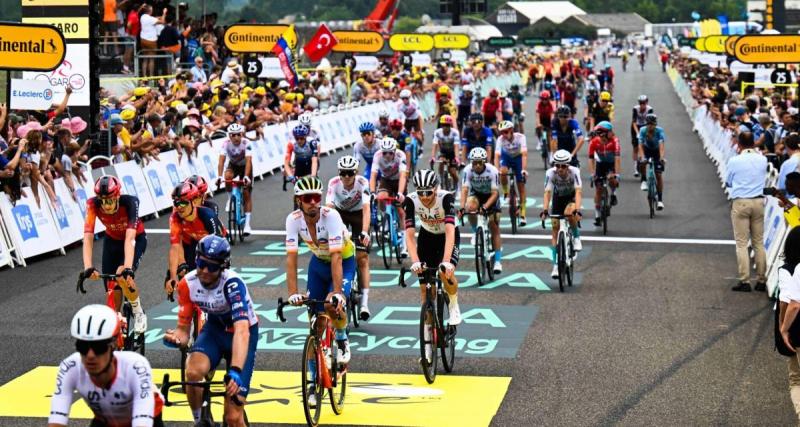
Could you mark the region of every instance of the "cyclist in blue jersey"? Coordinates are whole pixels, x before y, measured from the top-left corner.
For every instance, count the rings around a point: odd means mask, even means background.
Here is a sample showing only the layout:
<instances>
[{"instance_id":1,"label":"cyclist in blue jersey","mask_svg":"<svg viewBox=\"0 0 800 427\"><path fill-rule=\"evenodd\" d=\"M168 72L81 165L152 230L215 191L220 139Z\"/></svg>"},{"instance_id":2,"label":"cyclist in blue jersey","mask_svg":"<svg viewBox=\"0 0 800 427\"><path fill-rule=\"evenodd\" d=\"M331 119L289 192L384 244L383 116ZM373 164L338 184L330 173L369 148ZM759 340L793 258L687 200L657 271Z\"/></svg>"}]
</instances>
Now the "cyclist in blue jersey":
<instances>
[{"instance_id":1,"label":"cyclist in blue jersey","mask_svg":"<svg viewBox=\"0 0 800 427\"><path fill-rule=\"evenodd\" d=\"M580 167L580 163L577 157L584 143L584 137L580 125L577 120L571 118L571 110L569 106L563 105L557 109L556 115L558 119L553 125L549 146L551 154L561 150L566 150L571 154L570 166Z\"/></svg>"},{"instance_id":2,"label":"cyclist in blue jersey","mask_svg":"<svg viewBox=\"0 0 800 427\"><path fill-rule=\"evenodd\" d=\"M353 152L353 157L354 157L361 162L365 163L364 177L370 179L372 162L374 156L379 150L379 145L376 140L374 123L368 122L364 122L359 127L359 131L361 135L361 140L354 145Z\"/></svg>"},{"instance_id":3,"label":"cyclist in blue jersey","mask_svg":"<svg viewBox=\"0 0 800 427\"><path fill-rule=\"evenodd\" d=\"M483 148L487 151L489 160L493 158L494 144L494 135L491 129L484 125L482 113L474 113L469 116L469 121L464 127L461 136L461 145L462 149L461 156L462 163L466 164L467 157L471 150L478 147Z\"/></svg>"},{"instance_id":4,"label":"cyclist in blue jersey","mask_svg":"<svg viewBox=\"0 0 800 427\"><path fill-rule=\"evenodd\" d=\"M403 122L397 119L394 119L389 124L389 134L384 136L388 136L396 140L398 144L398 148L406 153L407 159L411 159L411 150L412 146L411 141L411 135L405 131L403 126Z\"/></svg>"},{"instance_id":5,"label":"cyclist in blue jersey","mask_svg":"<svg viewBox=\"0 0 800 427\"><path fill-rule=\"evenodd\" d=\"M639 145L638 149L639 169L641 176L641 189L647 192L646 173L646 167L648 160L652 159L654 163L655 169L657 188L657 210L664 210L663 195L663 179L662 175L665 169L665 135L663 129L657 125L657 116L654 114L648 114L645 119L646 125L639 130Z\"/></svg>"}]
</instances>

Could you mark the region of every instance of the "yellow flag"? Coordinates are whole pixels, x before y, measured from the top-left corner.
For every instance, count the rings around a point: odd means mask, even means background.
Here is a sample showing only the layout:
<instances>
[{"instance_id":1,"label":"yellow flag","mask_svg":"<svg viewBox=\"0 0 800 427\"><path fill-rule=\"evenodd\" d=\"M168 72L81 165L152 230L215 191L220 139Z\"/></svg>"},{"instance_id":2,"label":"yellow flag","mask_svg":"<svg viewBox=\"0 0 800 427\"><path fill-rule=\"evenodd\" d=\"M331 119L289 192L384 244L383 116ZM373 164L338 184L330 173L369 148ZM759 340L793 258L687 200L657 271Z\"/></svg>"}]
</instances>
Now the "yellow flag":
<instances>
[{"instance_id":1,"label":"yellow flag","mask_svg":"<svg viewBox=\"0 0 800 427\"><path fill-rule=\"evenodd\" d=\"M297 38L294 26L292 23L282 35L283 38L286 42L289 48L294 52L296 49L297 42Z\"/></svg>"}]
</instances>

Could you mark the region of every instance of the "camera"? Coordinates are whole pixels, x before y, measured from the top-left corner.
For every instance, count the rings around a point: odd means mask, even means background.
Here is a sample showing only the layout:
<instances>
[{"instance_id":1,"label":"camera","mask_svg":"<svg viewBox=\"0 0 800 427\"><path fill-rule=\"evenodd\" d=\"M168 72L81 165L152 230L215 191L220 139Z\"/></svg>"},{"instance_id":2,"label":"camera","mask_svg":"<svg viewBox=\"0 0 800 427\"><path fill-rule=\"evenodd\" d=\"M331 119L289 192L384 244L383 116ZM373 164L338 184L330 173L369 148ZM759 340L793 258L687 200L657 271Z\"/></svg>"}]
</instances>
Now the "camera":
<instances>
[{"instance_id":1,"label":"camera","mask_svg":"<svg viewBox=\"0 0 800 427\"><path fill-rule=\"evenodd\" d=\"M779 197L784 195L783 191L773 187L767 187L763 189L763 195L767 196L778 197Z\"/></svg>"}]
</instances>

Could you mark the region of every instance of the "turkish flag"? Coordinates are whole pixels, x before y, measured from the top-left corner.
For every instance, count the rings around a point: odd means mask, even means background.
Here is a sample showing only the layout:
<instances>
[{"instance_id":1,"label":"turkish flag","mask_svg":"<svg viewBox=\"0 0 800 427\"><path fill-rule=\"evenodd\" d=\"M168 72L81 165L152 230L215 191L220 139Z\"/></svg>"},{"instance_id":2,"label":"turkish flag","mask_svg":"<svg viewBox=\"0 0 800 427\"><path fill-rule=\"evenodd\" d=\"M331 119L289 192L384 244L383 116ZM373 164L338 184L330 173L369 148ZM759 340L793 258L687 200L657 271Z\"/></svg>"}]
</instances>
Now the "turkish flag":
<instances>
[{"instance_id":1,"label":"turkish flag","mask_svg":"<svg viewBox=\"0 0 800 427\"><path fill-rule=\"evenodd\" d=\"M331 50L338 42L334 35L325 24L322 24L315 34L306 44L303 48L308 58L313 62L319 61L328 54Z\"/></svg>"}]
</instances>

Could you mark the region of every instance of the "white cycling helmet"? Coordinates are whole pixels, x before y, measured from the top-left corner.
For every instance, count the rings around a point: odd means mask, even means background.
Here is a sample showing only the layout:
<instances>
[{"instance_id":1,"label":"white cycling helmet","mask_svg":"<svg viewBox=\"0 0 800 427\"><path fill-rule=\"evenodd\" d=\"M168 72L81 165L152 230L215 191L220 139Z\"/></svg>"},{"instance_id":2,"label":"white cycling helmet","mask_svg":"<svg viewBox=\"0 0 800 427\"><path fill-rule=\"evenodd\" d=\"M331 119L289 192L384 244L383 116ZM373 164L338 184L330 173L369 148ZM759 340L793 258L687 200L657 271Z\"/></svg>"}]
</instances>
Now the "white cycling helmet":
<instances>
[{"instance_id":1,"label":"white cycling helmet","mask_svg":"<svg viewBox=\"0 0 800 427\"><path fill-rule=\"evenodd\" d=\"M245 127L238 123L231 123L227 128L227 133L230 134L235 134L244 133L245 131Z\"/></svg>"},{"instance_id":2,"label":"white cycling helmet","mask_svg":"<svg viewBox=\"0 0 800 427\"><path fill-rule=\"evenodd\" d=\"M385 108L381 108L378 113L378 117L381 118L389 118L390 114L389 113Z\"/></svg>"},{"instance_id":3,"label":"white cycling helmet","mask_svg":"<svg viewBox=\"0 0 800 427\"><path fill-rule=\"evenodd\" d=\"M312 117L311 113L307 112L303 112L305 113L300 114L298 118L298 122L303 125L308 126L312 125L311 124Z\"/></svg>"},{"instance_id":4,"label":"white cycling helmet","mask_svg":"<svg viewBox=\"0 0 800 427\"><path fill-rule=\"evenodd\" d=\"M347 155L340 158L337 162L337 166L339 170L357 170L359 165L359 161L352 156Z\"/></svg>"},{"instance_id":5,"label":"white cycling helmet","mask_svg":"<svg viewBox=\"0 0 800 427\"><path fill-rule=\"evenodd\" d=\"M503 120L505 121L501 121L498 125L498 131L501 132L509 129L513 129L514 126L512 122L507 120Z\"/></svg>"},{"instance_id":6,"label":"white cycling helmet","mask_svg":"<svg viewBox=\"0 0 800 427\"><path fill-rule=\"evenodd\" d=\"M438 184L438 177L436 173L431 170L427 169L421 169L416 172L413 177L413 183L417 190L427 190L435 188Z\"/></svg>"},{"instance_id":7,"label":"white cycling helmet","mask_svg":"<svg viewBox=\"0 0 800 427\"><path fill-rule=\"evenodd\" d=\"M411 96L411 91L407 89L405 89L401 91L399 95L400 98L410 98Z\"/></svg>"},{"instance_id":8,"label":"white cycling helmet","mask_svg":"<svg viewBox=\"0 0 800 427\"><path fill-rule=\"evenodd\" d=\"M594 74L590 74L588 77L589 80L592 81L596 80L596 76Z\"/></svg>"},{"instance_id":9,"label":"white cycling helmet","mask_svg":"<svg viewBox=\"0 0 800 427\"><path fill-rule=\"evenodd\" d=\"M80 309L73 317L70 328L72 337L78 340L87 341L97 341L110 340L118 335L120 330L119 320L117 313L111 308L105 305L99 304L91 304Z\"/></svg>"},{"instance_id":10,"label":"white cycling helmet","mask_svg":"<svg viewBox=\"0 0 800 427\"><path fill-rule=\"evenodd\" d=\"M395 151L397 146L397 141L393 138L389 137L385 137L380 140L379 147L380 151L387 152L393 152Z\"/></svg>"},{"instance_id":11,"label":"white cycling helmet","mask_svg":"<svg viewBox=\"0 0 800 427\"><path fill-rule=\"evenodd\" d=\"M484 148L480 147L475 147L469 152L469 156L468 157L470 161L486 161L488 158L488 154L486 150Z\"/></svg>"},{"instance_id":12,"label":"white cycling helmet","mask_svg":"<svg viewBox=\"0 0 800 427\"><path fill-rule=\"evenodd\" d=\"M647 102L648 100L648 99L647 95L643 94L638 97L638 102Z\"/></svg>"},{"instance_id":13,"label":"white cycling helmet","mask_svg":"<svg viewBox=\"0 0 800 427\"><path fill-rule=\"evenodd\" d=\"M472 84L467 84L462 87L462 91L467 92L467 91L472 92L474 92L474 88Z\"/></svg>"},{"instance_id":14,"label":"white cycling helmet","mask_svg":"<svg viewBox=\"0 0 800 427\"><path fill-rule=\"evenodd\" d=\"M572 157L571 153L569 151L561 149L556 151L553 156L553 165L559 165L570 164Z\"/></svg>"},{"instance_id":15,"label":"white cycling helmet","mask_svg":"<svg viewBox=\"0 0 800 427\"><path fill-rule=\"evenodd\" d=\"M500 90L499 93L499 97L503 98L507 97L507 92L504 90Z\"/></svg>"}]
</instances>

